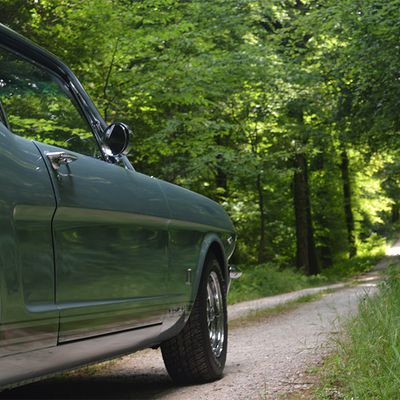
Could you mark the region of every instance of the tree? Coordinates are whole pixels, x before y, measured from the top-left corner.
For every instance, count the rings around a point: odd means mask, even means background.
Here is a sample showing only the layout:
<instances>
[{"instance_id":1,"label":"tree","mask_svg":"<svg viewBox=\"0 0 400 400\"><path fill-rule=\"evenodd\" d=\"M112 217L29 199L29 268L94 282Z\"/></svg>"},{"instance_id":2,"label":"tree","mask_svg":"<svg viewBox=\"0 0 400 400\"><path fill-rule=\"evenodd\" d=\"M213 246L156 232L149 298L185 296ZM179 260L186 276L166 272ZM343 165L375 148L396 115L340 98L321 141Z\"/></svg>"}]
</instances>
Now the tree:
<instances>
[{"instance_id":1,"label":"tree","mask_svg":"<svg viewBox=\"0 0 400 400\"><path fill-rule=\"evenodd\" d=\"M108 122L119 120L129 123L135 133L130 158L137 170L193 189L223 203L236 222L239 236L237 261L245 263L277 262L281 265L294 265L313 275L348 256L355 256L357 248L371 233L395 195L388 188L384 195L369 188L374 181L389 182L392 175L388 168L384 168L397 145L399 84L397 65L397 31L399 23L395 17L396 1L383 1L283 0L199 1L159 0L148 2L125 0L20 0L16 1L0 0L2 10L1 21L24 33L65 60L79 77Z\"/></svg>"}]
</instances>

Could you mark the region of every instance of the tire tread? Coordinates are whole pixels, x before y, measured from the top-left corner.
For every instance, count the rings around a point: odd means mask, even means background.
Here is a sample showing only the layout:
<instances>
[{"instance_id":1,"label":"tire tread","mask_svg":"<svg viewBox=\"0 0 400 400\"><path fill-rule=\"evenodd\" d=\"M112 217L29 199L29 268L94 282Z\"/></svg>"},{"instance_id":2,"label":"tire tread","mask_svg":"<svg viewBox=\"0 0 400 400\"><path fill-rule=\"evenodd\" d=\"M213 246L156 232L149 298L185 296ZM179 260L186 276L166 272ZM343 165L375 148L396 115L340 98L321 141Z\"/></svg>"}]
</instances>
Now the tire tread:
<instances>
[{"instance_id":1,"label":"tire tread","mask_svg":"<svg viewBox=\"0 0 400 400\"><path fill-rule=\"evenodd\" d=\"M161 349L165 365L168 372L173 381L178 384L183 384L206 383L221 378L226 356L227 334L227 326L225 323L225 348L222 356L220 360L216 360L214 356L210 357L211 350L208 335L208 329L204 330L202 323L206 325L202 314L204 306L201 296L206 289L208 274L217 264L217 268L224 297L225 318L226 316L226 306L225 291L220 268L215 256L212 255L206 259L205 273L200 284L199 290L189 318L182 331L176 336L166 341L161 344Z\"/></svg>"}]
</instances>

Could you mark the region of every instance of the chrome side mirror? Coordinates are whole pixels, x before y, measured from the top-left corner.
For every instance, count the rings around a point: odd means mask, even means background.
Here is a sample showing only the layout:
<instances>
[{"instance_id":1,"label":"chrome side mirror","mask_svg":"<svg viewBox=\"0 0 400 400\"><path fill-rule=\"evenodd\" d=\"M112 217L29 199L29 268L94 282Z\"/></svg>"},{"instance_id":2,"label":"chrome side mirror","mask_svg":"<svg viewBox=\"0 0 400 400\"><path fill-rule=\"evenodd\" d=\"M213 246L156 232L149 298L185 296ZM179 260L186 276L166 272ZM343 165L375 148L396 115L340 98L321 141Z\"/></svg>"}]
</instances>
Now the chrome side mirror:
<instances>
[{"instance_id":1,"label":"chrome side mirror","mask_svg":"<svg viewBox=\"0 0 400 400\"><path fill-rule=\"evenodd\" d=\"M127 153L129 142L130 137L132 133L128 126L126 124L117 122L112 124L108 126L104 132L103 141L105 147L105 151L108 156L117 156L124 155Z\"/></svg>"}]
</instances>

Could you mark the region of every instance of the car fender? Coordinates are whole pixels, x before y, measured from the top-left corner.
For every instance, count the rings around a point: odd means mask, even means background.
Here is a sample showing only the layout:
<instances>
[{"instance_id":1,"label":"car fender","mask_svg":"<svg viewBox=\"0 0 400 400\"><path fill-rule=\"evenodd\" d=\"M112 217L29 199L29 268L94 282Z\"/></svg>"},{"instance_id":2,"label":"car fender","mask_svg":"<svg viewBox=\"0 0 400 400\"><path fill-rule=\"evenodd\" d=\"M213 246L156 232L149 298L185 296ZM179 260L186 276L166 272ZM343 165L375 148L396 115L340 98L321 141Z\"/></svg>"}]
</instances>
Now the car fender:
<instances>
[{"instance_id":1,"label":"car fender","mask_svg":"<svg viewBox=\"0 0 400 400\"><path fill-rule=\"evenodd\" d=\"M191 304L195 301L199 287L203 271L206 258L213 246L218 246L220 254L216 254L217 258L221 265L222 271L225 281L226 287L228 287L229 274L228 261L225 253L224 246L220 238L217 234L213 233L208 233L204 238L200 249L198 261L196 270L192 285L193 289L191 295Z\"/></svg>"}]
</instances>

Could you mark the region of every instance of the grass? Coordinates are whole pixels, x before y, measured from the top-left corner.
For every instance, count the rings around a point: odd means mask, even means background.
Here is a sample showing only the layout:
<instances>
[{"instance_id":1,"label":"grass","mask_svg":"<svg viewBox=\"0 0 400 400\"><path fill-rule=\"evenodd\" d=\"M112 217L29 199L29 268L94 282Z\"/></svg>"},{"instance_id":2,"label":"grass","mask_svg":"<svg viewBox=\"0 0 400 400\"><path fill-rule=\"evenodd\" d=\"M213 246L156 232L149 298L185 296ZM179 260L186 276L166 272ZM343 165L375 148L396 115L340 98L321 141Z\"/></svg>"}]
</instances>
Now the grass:
<instances>
[{"instance_id":1,"label":"grass","mask_svg":"<svg viewBox=\"0 0 400 400\"><path fill-rule=\"evenodd\" d=\"M327 283L327 279L321 276L307 277L292 268L280 269L277 265L271 264L264 264L247 269L243 269L242 276L237 280L233 282L229 293L228 302L232 304L239 302L283 293L301 289L314 286L320 286Z\"/></svg>"},{"instance_id":2,"label":"grass","mask_svg":"<svg viewBox=\"0 0 400 400\"><path fill-rule=\"evenodd\" d=\"M322 373L322 382L310 398L331 400L338 399L348 400L353 399L361 400L378 399L398 399L400 382L400 263L389 268L387 279L382 283L376 296L366 297L360 302L358 316L346 322L340 335L335 341L337 350L335 354L328 359Z\"/></svg>"},{"instance_id":3,"label":"grass","mask_svg":"<svg viewBox=\"0 0 400 400\"><path fill-rule=\"evenodd\" d=\"M361 273L368 271L385 255L385 238L373 233L367 241L358 243L358 255L350 259L339 261L329 268L324 269L319 275L311 276L305 276L302 272L290 267L284 268L276 263L270 263L254 266L240 266L242 276L237 280L233 281L231 287L228 298L228 303L232 304L243 301L252 300L273 295L285 293L306 288L326 285L346 280Z\"/></svg>"},{"instance_id":4,"label":"grass","mask_svg":"<svg viewBox=\"0 0 400 400\"><path fill-rule=\"evenodd\" d=\"M370 270L379 260L384 255L382 247L379 252L368 255L362 255L337 263L329 269L324 270L321 274L314 276L306 276L293 268L281 268L277 265L271 263L260 265L253 267L242 267L242 277L232 283L227 303L232 304L243 301L250 300L293 291L311 287L321 286L345 280L351 277Z\"/></svg>"},{"instance_id":5,"label":"grass","mask_svg":"<svg viewBox=\"0 0 400 400\"><path fill-rule=\"evenodd\" d=\"M295 309L299 305L317 300L323 297L327 294L333 291L328 289L317 293L309 294L304 295L296 299L288 301L288 302L271 307L251 312L243 317L240 317L229 322L229 327L232 328L246 326L250 323L265 322L265 319L272 316L281 314L288 311Z\"/></svg>"}]
</instances>

